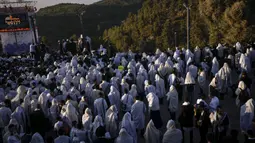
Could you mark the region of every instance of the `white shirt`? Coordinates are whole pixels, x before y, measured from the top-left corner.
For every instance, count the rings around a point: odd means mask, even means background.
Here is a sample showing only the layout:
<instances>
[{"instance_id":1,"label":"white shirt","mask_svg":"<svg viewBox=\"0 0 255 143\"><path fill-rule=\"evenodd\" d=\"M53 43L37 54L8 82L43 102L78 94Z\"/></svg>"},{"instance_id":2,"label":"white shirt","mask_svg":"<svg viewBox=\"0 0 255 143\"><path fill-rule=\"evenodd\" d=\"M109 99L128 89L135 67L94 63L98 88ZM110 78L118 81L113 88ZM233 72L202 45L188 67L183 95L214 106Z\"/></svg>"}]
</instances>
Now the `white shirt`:
<instances>
[{"instance_id":1,"label":"white shirt","mask_svg":"<svg viewBox=\"0 0 255 143\"><path fill-rule=\"evenodd\" d=\"M33 52L35 52L35 45L31 44L30 47L30 53Z\"/></svg>"}]
</instances>

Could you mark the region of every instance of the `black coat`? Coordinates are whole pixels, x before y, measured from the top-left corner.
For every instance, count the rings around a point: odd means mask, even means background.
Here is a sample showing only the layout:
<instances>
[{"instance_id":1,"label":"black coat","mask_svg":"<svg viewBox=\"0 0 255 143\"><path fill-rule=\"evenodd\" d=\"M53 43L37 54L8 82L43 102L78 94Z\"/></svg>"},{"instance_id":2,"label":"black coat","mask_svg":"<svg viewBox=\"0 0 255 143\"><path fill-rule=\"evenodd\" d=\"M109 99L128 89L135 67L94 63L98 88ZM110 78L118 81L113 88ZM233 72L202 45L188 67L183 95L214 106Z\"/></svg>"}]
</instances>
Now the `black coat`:
<instances>
[{"instance_id":1,"label":"black coat","mask_svg":"<svg viewBox=\"0 0 255 143\"><path fill-rule=\"evenodd\" d=\"M182 127L186 127L188 128L193 127L194 115L194 109L192 105L185 105L187 106L182 105L182 110L178 120Z\"/></svg>"}]
</instances>

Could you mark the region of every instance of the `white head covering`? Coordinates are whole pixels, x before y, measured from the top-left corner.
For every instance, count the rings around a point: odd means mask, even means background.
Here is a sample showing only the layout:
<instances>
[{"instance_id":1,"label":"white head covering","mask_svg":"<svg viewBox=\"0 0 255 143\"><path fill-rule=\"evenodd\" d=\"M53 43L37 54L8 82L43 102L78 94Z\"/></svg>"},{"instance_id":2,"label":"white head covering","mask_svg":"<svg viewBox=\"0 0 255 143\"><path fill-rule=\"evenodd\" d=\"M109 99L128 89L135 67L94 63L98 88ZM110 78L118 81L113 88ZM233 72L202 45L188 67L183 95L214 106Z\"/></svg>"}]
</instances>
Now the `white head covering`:
<instances>
[{"instance_id":1,"label":"white head covering","mask_svg":"<svg viewBox=\"0 0 255 143\"><path fill-rule=\"evenodd\" d=\"M94 120L93 125L92 123L93 127L93 133L96 133L96 129L101 126L104 126L103 120L101 116L99 115L97 115Z\"/></svg>"},{"instance_id":2,"label":"white head covering","mask_svg":"<svg viewBox=\"0 0 255 143\"><path fill-rule=\"evenodd\" d=\"M189 71L186 75L185 82L185 84L195 84L195 83L194 76L193 78L190 72Z\"/></svg>"},{"instance_id":3,"label":"white head covering","mask_svg":"<svg viewBox=\"0 0 255 143\"><path fill-rule=\"evenodd\" d=\"M125 128L122 128L119 133L119 134L118 138L117 138L115 143L134 143L133 140L132 136L130 136Z\"/></svg>"},{"instance_id":4,"label":"white head covering","mask_svg":"<svg viewBox=\"0 0 255 143\"><path fill-rule=\"evenodd\" d=\"M134 124L132 120L131 119L131 115L128 111L123 117L121 124L121 128L125 128L127 130L128 134L132 136L134 141L135 139L136 141L136 129Z\"/></svg>"},{"instance_id":5,"label":"white head covering","mask_svg":"<svg viewBox=\"0 0 255 143\"><path fill-rule=\"evenodd\" d=\"M44 141L42 137L39 133L35 133L32 137L31 142L29 143L44 143Z\"/></svg>"},{"instance_id":6,"label":"white head covering","mask_svg":"<svg viewBox=\"0 0 255 143\"><path fill-rule=\"evenodd\" d=\"M82 117L82 123L85 130L90 130L92 125L93 116L91 111L88 107L85 111L84 115Z\"/></svg>"},{"instance_id":7,"label":"white head covering","mask_svg":"<svg viewBox=\"0 0 255 143\"><path fill-rule=\"evenodd\" d=\"M244 82L242 81L240 81L238 85L238 88L242 89L240 90L245 90L246 88L246 86Z\"/></svg>"},{"instance_id":8,"label":"white head covering","mask_svg":"<svg viewBox=\"0 0 255 143\"><path fill-rule=\"evenodd\" d=\"M160 140L160 132L155 126L152 120L151 119L147 125L146 130L144 136L144 137L146 141L146 143L158 143L162 142Z\"/></svg>"}]
</instances>

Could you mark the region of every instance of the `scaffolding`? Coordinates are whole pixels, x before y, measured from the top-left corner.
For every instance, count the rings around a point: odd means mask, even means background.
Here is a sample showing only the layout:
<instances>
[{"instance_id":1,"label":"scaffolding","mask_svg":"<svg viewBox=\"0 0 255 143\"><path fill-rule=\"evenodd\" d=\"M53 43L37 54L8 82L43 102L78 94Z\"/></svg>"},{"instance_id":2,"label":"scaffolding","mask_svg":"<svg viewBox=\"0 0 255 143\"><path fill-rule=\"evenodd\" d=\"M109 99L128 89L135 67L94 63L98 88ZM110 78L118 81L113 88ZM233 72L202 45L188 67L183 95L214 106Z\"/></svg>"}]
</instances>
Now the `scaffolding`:
<instances>
[{"instance_id":1,"label":"scaffolding","mask_svg":"<svg viewBox=\"0 0 255 143\"><path fill-rule=\"evenodd\" d=\"M0 8L10 8L10 7L14 8L18 7L29 8L33 8L31 9L35 10L35 6L37 2L38 1L34 1L18 0L0 0Z\"/></svg>"}]
</instances>

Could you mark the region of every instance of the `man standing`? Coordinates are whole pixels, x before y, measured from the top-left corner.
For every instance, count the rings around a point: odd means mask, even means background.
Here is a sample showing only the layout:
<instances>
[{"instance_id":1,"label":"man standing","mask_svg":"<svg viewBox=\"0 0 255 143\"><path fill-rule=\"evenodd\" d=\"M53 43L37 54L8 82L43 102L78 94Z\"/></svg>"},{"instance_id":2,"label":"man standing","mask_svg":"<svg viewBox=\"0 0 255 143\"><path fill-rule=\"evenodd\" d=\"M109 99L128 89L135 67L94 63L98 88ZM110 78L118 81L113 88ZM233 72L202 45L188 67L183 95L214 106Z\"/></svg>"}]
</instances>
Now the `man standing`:
<instances>
[{"instance_id":1,"label":"man standing","mask_svg":"<svg viewBox=\"0 0 255 143\"><path fill-rule=\"evenodd\" d=\"M33 58L34 60L35 56L35 46L34 41L30 46L30 52L31 58Z\"/></svg>"}]
</instances>

